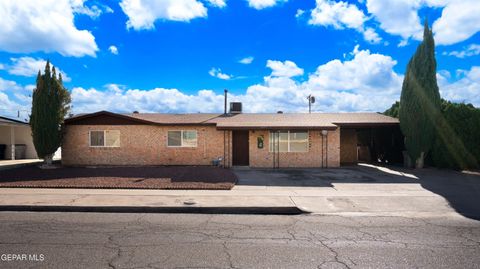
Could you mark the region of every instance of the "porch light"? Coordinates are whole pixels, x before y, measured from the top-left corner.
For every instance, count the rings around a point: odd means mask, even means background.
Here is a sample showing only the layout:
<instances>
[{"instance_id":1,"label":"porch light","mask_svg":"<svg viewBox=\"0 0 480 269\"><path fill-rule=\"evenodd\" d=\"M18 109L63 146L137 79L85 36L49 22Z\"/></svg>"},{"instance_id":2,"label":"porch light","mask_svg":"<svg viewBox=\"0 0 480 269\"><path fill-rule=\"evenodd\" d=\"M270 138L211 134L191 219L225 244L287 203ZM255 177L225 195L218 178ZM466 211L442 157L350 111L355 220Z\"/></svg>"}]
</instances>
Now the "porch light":
<instances>
[{"instance_id":1,"label":"porch light","mask_svg":"<svg viewBox=\"0 0 480 269\"><path fill-rule=\"evenodd\" d=\"M321 132L322 136L327 136L328 132L327 130L322 130Z\"/></svg>"}]
</instances>

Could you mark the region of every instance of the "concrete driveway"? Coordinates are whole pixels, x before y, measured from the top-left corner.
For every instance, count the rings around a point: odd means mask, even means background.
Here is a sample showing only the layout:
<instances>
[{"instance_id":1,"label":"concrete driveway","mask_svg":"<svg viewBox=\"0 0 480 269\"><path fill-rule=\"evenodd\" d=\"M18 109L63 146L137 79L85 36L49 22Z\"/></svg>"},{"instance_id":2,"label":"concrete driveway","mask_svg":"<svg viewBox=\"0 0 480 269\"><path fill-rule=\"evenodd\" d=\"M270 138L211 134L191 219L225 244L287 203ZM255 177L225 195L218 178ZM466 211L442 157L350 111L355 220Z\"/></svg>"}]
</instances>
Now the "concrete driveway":
<instances>
[{"instance_id":1,"label":"concrete driveway","mask_svg":"<svg viewBox=\"0 0 480 269\"><path fill-rule=\"evenodd\" d=\"M169 212L204 212L213 209L210 213L231 213L246 212L250 214L252 210L258 214L277 214L294 209L315 214L353 216L443 217L456 216L480 219L480 175L460 173L455 171L430 169L414 170L406 170L395 167L388 168L369 165L359 165L334 169L290 169L286 170L256 169L233 169L240 181L230 190L143 190L121 189L63 189L29 188L0 188L0 210L59 210L64 211L86 210L96 212L104 212L108 210L115 212Z\"/></svg>"},{"instance_id":2,"label":"concrete driveway","mask_svg":"<svg viewBox=\"0 0 480 269\"><path fill-rule=\"evenodd\" d=\"M480 218L480 175L476 173L464 173L450 170L428 169L415 170L398 167L383 167L366 164L339 168L321 169L235 169L239 181L233 190L263 190L267 193L275 191L288 190L296 194L290 197L295 204L307 211L327 213L350 212L364 213L368 212L400 214L405 213L431 213L440 214L452 212L456 212L468 217Z\"/></svg>"}]
</instances>

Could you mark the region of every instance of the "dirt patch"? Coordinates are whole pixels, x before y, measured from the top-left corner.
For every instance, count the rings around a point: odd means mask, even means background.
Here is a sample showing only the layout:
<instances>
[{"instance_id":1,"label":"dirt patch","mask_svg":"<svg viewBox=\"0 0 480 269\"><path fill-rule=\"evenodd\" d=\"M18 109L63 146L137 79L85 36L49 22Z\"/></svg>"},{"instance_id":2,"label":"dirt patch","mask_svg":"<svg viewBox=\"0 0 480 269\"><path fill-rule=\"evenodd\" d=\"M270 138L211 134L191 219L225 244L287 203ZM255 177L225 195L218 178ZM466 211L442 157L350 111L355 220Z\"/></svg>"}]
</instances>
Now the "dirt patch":
<instances>
[{"instance_id":1,"label":"dirt patch","mask_svg":"<svg viewBox=\"0 0 480 269\"><path fill-rule=\"evenodd\" d=\"M0 187L23 187L46 188L102 188L115 189L119 188L126 189L202 189L229 190L235 185L237 178L231 170L216 167L198 166L166 167L162 166L148 167L115 167L89 168L63 167L56 169L41 169L36 166L28 166L9 170L4 170L0 172Z\"/></svg>"}]
</instances>

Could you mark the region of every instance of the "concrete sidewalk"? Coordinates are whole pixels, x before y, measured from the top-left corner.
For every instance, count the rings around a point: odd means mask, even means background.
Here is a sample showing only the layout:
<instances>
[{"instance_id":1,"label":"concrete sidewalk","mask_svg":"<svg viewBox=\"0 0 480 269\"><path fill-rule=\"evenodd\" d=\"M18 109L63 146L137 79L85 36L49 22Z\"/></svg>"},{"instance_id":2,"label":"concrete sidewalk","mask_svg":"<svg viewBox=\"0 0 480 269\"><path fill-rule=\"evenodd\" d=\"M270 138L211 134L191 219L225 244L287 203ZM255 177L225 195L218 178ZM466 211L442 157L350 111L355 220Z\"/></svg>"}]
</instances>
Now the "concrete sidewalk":
<instances>
[{"instance_id":1,"label":"concrete sidewalk","mask_svg":"<svg viewBox=\"0 0 480 269\"><path fill-rule=\"evenodd\" d=\"M443 197L424 190L417 184L396 184L392 185L378 184L336 184L335 188L319 187L277 187L255 186L237 186L232 190L228 191L188 190L117 190L95 189L41 189L19 188L0 188L0 210L41 210L56 209L62 211L69 207L82 209L79 211L108 211L115 208L120 211L141 211L142 207L146 212L173 212L197 212L208 213L206 209L211 209L215 212L232 213L238 213L242 211L257 213L281 213L283 208L285 213L292 212L292 208L297 208L306 213L321 214L352 215L411 216L444 216L457 214Z\"/></svg>"},{"instance_id":2,"label":"concrete sidewalk","mask_svg":"<svg viewBox=\"0 0 480 269\"><path fill-rule=\"evenodd\" d=\"M35 165L40 164L44 161L40 159L18 159L16 160L0 160L0 170L12 169L24 166L31 165Z\"/></svg>"}]
</instances>

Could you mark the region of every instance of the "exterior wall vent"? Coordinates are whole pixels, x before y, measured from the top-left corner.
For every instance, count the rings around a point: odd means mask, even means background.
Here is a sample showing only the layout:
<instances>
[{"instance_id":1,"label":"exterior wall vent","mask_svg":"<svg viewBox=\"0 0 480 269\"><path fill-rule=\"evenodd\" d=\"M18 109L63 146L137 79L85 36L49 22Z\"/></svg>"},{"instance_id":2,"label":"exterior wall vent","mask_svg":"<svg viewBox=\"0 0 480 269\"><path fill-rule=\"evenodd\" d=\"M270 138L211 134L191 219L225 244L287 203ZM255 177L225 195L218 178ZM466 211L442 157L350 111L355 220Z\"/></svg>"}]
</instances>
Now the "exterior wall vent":
<instances>
[{"instance_id":1,"label":"exterior wall vent","mask_svg":"<svg viewBox=\"0 0 480 269\"><path fill-rule=\"evenodd\" d=\"M230 102L230 113L235 114L243 113L242 112L242 103L240 102Z\"/></svg>"}]
</instances>

